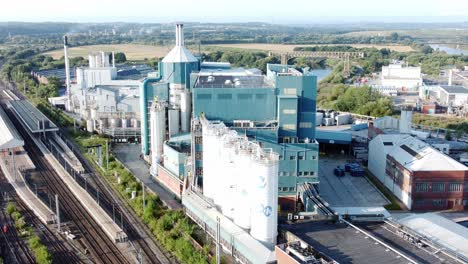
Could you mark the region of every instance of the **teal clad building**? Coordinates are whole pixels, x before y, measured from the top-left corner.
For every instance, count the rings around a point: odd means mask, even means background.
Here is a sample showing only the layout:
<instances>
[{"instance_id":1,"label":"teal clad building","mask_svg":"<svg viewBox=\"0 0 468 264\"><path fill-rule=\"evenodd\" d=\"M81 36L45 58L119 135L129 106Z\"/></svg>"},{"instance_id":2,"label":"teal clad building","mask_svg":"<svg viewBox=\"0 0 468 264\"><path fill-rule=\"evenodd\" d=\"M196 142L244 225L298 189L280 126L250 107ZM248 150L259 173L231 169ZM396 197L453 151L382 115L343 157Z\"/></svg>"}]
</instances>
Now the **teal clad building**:
<instances>
[{"instance_id":1,"label":"teal clad building","mask_svg":"<svg viewBox=\"0 0 468 264\"><path fill-rule=\"evenodd\" d=\"M281 210L292 211L296 209L298 186L304 183L318 183L318 162L319 152L315 134L317 77L283 65L267 65L266 75L257 69L232 68L226 63L202 63L183 46L183 36L178 32L175 48L159 63L159 74L157 78L144 80L140 87L140 103L142 119L142 153L146 156L151 154L149 123L150 115L149 110L154 99L167 101L169 108L187 109L180 97L181 93L189 93L191 118L203 115L209 120L218 120L246 135L251 139L260 142L264 148L271 148L280 155L279 178L279 200ZM195 154L202 153L202 145L195 141L192 155L197 176L203 179L203 169L202 156ZM169 169L180 181L185 175L176 174L183 169ZM167 139L178 135L167 135ZM184 117L180 114L181 123ZM179 134L185 134L183 130Z\"/></svg>"}]
</instances>

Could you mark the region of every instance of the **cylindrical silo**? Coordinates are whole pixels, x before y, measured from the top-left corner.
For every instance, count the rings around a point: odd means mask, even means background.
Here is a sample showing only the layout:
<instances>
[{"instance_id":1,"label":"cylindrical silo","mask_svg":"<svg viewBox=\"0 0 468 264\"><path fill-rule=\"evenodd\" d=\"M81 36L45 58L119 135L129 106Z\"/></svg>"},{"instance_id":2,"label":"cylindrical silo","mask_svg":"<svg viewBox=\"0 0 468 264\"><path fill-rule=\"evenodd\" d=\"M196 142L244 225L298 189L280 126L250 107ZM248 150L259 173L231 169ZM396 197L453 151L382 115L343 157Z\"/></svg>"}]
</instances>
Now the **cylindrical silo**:
<instances>
[{"instance_id":1,"label":"cylindrical silo","mask_svg":"<svg viewBox=\"0 0 468 264\"><path fill-rule=\"evenodd\" d=\"M125 118L122 118L121 120L121 124L122 128L128 128L129 126L129 119Z\"/></svg>"},{"instance_id":2,"label":"cylindrical silo","mask_svg":"<svg viewBox=\"0 0 468 264\"><path fill-rule=\"evenodd\" d=\"M184 134L190 131L191 113L191 94L189 90L184 90L180 95L181 99L181 103L180 107L181 113L181 130Z\"/></svg>"},{"instance_id":3,"label":"cylindrical silo","mask_svg":"<svg viewBox=\"0 0 468 264\"><path fill-rule=\"evenodd\" d=\"M221 208L222 213L229 218L233 219L234 217L235 197L234 197L236 190L236 178L237 176L235 163L236 153L236 142L239 137L237 136L237 132L231 130L222 136L222 145L221 143L222 151L219 156L219 163L222 168L220 175L219 187L220 191L220 195L218 197L218 203Z\"/></svg>"},{"instance_id":4,"label":"cylindrical silo","mask_svg":"<svg viewBox=\"0 0 468 264\"><path fill-rule=\"evenodd\" d=\"M94 129L93 120L89 119L86 121L86 127L88 132L92 133Z\"/></svg>"},{"instance_id":5,"label":"cylindrical silo","mask_svg":"<svg viewBox=\"0 0 468 264\"><path fill-rule=\"evenodd\" d=\"M151 107L150 114L150 134L151 164L151 173L156 176L157 172L157 164L160 160L163 153L163 146L165 138L166 132L166 117L165 112L166 108L164 103L160 102L154 102Z\"/></svg>"},{"instance_id":6,"label":"cylindrical silo","mask_svg":"<svg viewBox=\"0 0 468 264\"><path fill-rule=\"evenodd\" d=\"M202 122L203 151L203 156L202 160L203 164L203 192L204 196L212 199L214 191L212 185L213 187L212 180L215 172L214 169L214 158L217 153L215 153L216 149L215 140L215 132L208 122Z\"/></svg>"},{"instance_id":7,"label":"cylindrical silo","mask_svg":"<svg viewBox=\"0 0 468 264\"><path fill-rule=\"evenodd\" d=\"M174 135L179 134L180 130L180 119L179 115L180 113L180 109L178 108L173 108L168 110L169 122L169 136L173 136Z\"/></svg>"},{"instance_id":8,"label":"cylindrical silo","mask_svg":"<svg viewBox=\"0 0 468 264\"><path fill-rule=\"evenodd\" d=\"M246 229L250 229L251 223L251 201L249 195L251 184L251 180L253 176L251 168L251 148L246 138L237 144L236 151L237 153L235 161L235 165L237 177L236 186L236 197L234 223L240 227Z\"/></svg>"},{"instance_id":9,"label":"cylindrical silo","mask_svg":"<svg viewBox=\"0 0 468 264\"><path fill-rule=\"evenodd\" d=\"M278 154L266 152L258 146L252 155L252 165L251 170L253 174L253 178L251 179L252 189L249 194L251 201L251 227L250 234L256 239L270 247L274 246L276 242L277 230L278 190Z\"/></svg>"},{"instance_id":10,"label":"cylindrical silo","mask_svg":"<svg viewBox=\"0 0 468 264\"><path fill-rule=\"evenodd\" d=\"M111 118L109 122L110 122L109 126L111 127L109 128L116 128L120 127L120 121L122 121L118 118Z\"/></svg>"}]
</instances>

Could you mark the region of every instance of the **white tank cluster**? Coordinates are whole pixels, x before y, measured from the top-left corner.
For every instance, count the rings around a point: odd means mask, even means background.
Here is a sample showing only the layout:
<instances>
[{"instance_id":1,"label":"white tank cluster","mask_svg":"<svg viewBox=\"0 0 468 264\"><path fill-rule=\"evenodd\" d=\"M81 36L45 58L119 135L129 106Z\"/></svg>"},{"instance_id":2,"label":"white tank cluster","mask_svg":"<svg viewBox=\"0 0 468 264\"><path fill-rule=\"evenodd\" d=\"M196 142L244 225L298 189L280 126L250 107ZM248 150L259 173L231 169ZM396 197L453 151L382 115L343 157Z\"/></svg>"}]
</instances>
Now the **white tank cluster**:
<instances>
[{"instance_id":1,"label":"white tank cluster","mask_svg":"<svg viewBox=\"0 0 468 264\"><path fill-rule=\"evenodd\" d=\"M151 153L151 167L150 172L153 176L157 174L157 165L160 161L163 153L163 147L164 141L166 137L166 103L162 102L154 101L151 107L150 112L150 127L151 135L150 139Z\"/></svg>"},{"instance_id":2,"label":"white tank cluster","mask_svg":"<svg viewBox=\"0 0 468 264\"><path fill-rule=\"evenodd\" d=\"M211 198L216 205L220 208L222 213L240 227L246 229L250 229L250 234L256 239L267 245L271 246L276 243L277 230L278 192L278 165L279 159L278 154L269 149L264 149L256 142L249 141L245 136L238 135L236 131L231 130L219 121L208 121L202 117L203 149L203 192L206 197Z\"/></svg>"}]
</instances>

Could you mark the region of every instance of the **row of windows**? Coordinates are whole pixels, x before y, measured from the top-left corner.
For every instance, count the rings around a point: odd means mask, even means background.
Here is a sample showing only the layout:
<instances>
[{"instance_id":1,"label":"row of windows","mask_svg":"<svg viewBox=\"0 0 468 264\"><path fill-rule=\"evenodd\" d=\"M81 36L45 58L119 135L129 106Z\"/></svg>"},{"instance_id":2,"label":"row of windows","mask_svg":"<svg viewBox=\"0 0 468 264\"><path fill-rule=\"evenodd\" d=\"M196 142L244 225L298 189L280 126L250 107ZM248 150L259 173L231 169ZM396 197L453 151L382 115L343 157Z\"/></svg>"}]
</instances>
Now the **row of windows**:
<instances>
[{"instance_id":1,"label":"row of windows","mask_svg":"<svg viewBox=\"0 0 468 264\"><path fill-rule=\"evenodd\" d=\"M242 100L246 100L253 99L253 94L237 94L237 99ZM210 94L197 94L197 99L204 100L210 100L212 99L212 95ZM231 94L218 94L217 97L217 99L224 100L228 99L232 99L233 95ZM255 99L260 100L266 99L266 94L255 94Z\"/></svg>"},{"instance_id":2,"label":"row of windows","mask_svg":"<svg viewBox=\"0 0 468 264\"><path fill-rule=\"evenodd\" d=\"M431 205L435 207L443 207L447 206L447 200L443 199L416 199L414 203L416 207ZM459 205L468 206L468 199L462 199L464 200L456 199L454 201L454 205L457 206Z\"/></svg>"},{"instance_id":3,"label":"row of windows","mask_svg":"<svg viewBox=\"0 0 468 264\"><path fill-rule=\"evenodd\" d=\"M293 156L289 156L289 160L305 160L305 157L302 155L297 155L299 156L291 155ZM314 154L312 157L312 160L316 160L316 156ZM279 157L280 160L283 160L284 158L281 154Z\"/></svg>"},{"instance_id":4,"label":"row of windows","mask_svg":"<svg viewBox=\"0 0 468 264\"><path fill-rule=\"evenodd\" d=\"M415 186L415 191L418 192L430 192L428 191L437 192L445 192L446 190L446 183L440 182L438 182L432 183L432 187L430 187L430 183L426 183L422 182L424 183L416 183ZM462 190L467 191L468 191L468 182L465 183L464 187L463 189L463 184L460 182L453 182L448 184L448 191L451 192L461 192Z\"/></svg>"},{"instance_id":5,"label":"row of windows","mask_svg":"<svg viewBox=\"0 0 468 264\"><path fill-rule=\"evenodd\" d=\"M293 172L281 171L280 173L279 171L279 176L314 176L315 174L315 172L313 171L305 171Z\"/></svg>"},{"instance_id":6,"label":"row of windows","mask_svg":"<svg viewBox=\"0 0 468 264\"><path fill-rule=\"evenodd\" d=\"M278 191L283 192L292 192L296 190L296 188L294 187L280 187L279 186Z\"/></svg>"}]
</instances>

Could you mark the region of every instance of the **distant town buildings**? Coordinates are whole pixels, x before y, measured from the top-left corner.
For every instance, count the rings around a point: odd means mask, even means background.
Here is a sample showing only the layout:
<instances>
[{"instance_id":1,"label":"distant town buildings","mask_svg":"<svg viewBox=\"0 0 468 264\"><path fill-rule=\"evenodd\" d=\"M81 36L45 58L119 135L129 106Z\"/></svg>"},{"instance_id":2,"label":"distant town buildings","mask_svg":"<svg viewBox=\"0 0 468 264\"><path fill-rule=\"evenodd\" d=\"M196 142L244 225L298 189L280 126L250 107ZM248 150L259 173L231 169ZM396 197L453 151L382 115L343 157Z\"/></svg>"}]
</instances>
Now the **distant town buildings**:
<instances>
[{"instance_id":1,"label":"distant town buildings","mask_svg":"<svg viewBox=\"0 0 468 264\"><path fill-rule=\"evenodd\" d=\"M399 89L410 89L419 87L423 83L421 71L421 67L412 67L404 66L403 63L397 63L382 67L381 76L381 86L386 87L393 87Z\"/></svg>"}]
</instances>

